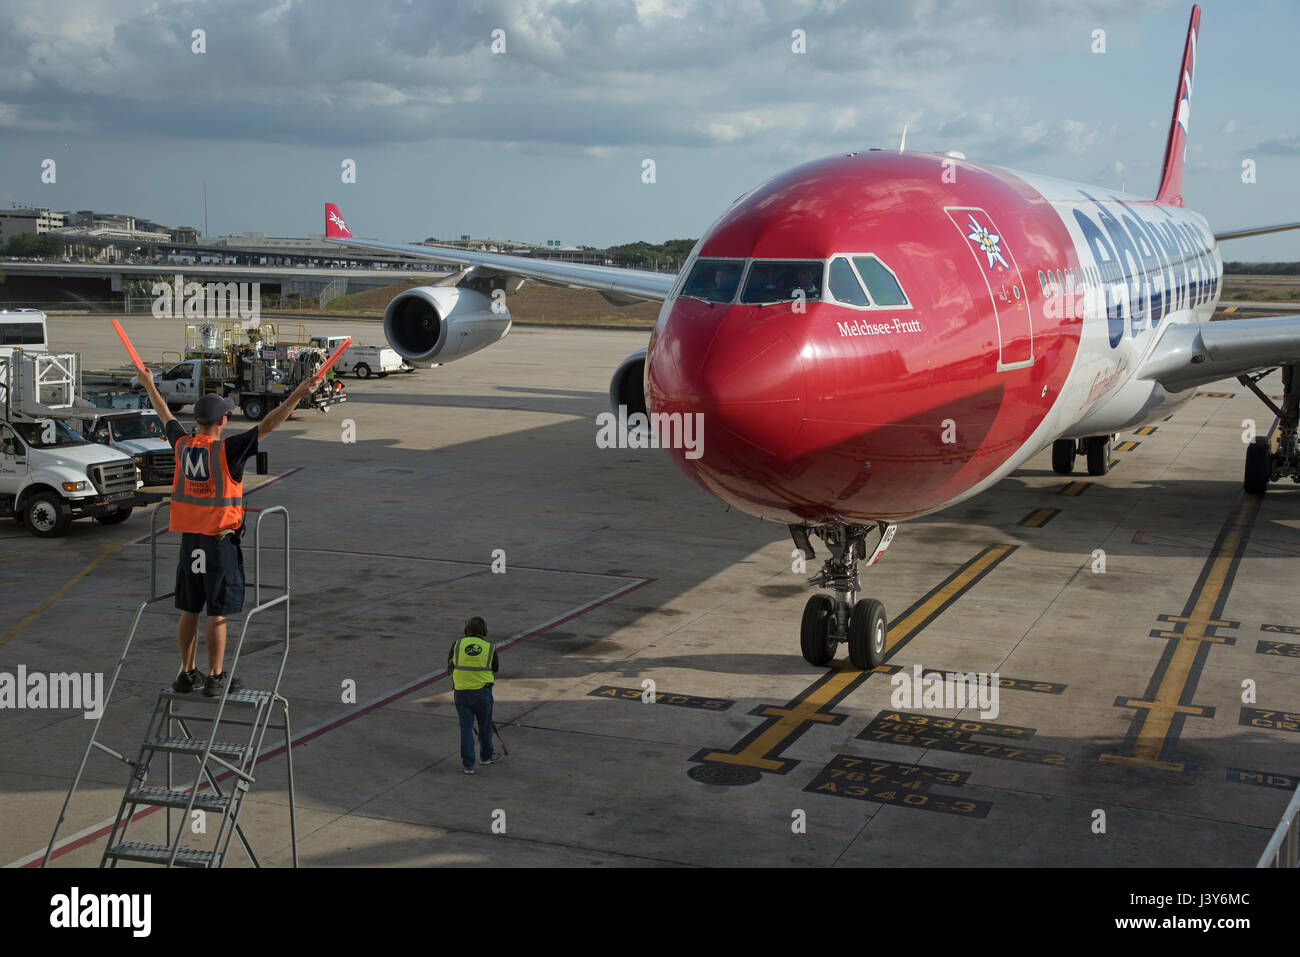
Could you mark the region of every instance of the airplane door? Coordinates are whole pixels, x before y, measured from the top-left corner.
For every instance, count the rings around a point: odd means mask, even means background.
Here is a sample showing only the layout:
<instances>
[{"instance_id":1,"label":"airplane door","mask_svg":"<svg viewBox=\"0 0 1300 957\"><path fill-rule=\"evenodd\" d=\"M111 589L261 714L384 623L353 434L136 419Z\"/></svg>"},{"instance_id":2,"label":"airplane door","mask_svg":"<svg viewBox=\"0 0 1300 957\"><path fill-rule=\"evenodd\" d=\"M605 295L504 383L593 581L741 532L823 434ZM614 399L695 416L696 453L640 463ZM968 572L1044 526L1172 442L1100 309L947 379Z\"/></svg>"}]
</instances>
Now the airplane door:
<instances>
[{"instance_id":1,"label":"airplane door","mask_svg":"<svg viewBox=\"0 0 1300 957\"><path fill-rule=\"evenodd\" d=\"M988 213L984 209L973 207L946 207L945 212L964 238L985 282L999 330L999 350L998 372L1028 367L1034 363L1032 312L1029 306L1027 290L1012 251Z\"/></svg>"}]
</instances>

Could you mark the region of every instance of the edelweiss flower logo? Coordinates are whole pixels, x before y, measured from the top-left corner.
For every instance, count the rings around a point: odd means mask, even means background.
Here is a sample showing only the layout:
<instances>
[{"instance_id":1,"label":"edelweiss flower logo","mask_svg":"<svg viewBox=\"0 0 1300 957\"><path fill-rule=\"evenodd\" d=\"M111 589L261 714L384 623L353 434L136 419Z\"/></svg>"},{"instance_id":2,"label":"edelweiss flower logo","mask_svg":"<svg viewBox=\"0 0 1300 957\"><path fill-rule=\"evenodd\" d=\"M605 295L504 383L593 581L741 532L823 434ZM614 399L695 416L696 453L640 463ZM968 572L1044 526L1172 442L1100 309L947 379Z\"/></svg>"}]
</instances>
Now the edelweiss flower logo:
<instances>
[{"instance_id":1,"label":"edelweiss flower logo","mask_svg":"<svg viewBox=\"0 0 1300 957\"><path fill-rule=\"evenodd\" d=\"M335 212L331 211L328 216L332 222L342 230L346 231L347 227L345 221Z\"/></svg>"},{"instance_id":2,"label":"edelweiss flower logo","mask_svg":"<svg viewBox=\"0 0 1300 957\"><path fill-rule=\"evenodd\" d=\"M992 268L995 262L999 263L1005 268L1010 268L1000 251L1000 236L989 232L987 228L978 224L973 218L968 215L968 221L972 231L967 234L968 238L976 243L988 258L988 268Z\"/></svg>"}]
</instances>

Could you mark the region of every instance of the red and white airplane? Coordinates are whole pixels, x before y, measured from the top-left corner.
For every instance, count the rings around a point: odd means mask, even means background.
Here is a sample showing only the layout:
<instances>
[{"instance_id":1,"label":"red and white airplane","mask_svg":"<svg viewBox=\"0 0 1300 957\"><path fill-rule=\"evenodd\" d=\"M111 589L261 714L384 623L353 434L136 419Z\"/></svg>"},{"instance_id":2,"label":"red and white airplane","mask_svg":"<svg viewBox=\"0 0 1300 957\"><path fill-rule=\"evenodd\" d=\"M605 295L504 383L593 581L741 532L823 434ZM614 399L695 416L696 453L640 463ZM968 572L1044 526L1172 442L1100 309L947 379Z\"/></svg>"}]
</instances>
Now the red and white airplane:
<instances>
[{"instance_id":1,"label":"red and white airplane","mask_svg":"<svg viewBox=\"0 0 1300 957\"><path fill-rule=\"evenodd\" d=\"M892 539L897 521L936 512L988 489L1051 444L1054 470L1068 475L1081 455L1094 476L1107 472L1113 434L1162 418L1191 398L1198 385L1237 375L1281 418L1279 451L1260 439L1246 451L1245 487L1254 494L1284 476L1300 482L1300 317L1210 322L1223 285L1218 241L1300 227L1294 223L1214 234L1203 216L1183 207L1182 180L1201 11L1193 7L1157 196L1151 200L1105 188L968 162L961 155L870 150L816 160L779 175L738 198L701 239L677 276L352 238L333 203L327 206L327 236L347 245L405 253L462 267L446 284L405 291L388 305L384 322L390 345L413 363L428 365L463 357L505 336L511 321L502 301L526 280L599 290L612 302L663 300L648 347L625 360L611 379L611 403L667 424L675 414L702 414L703 450L672 449L675 462L707 491L744 512L788 524L795 543L811 559L813 537L823 540L830 554L810 584L834 591L809 598L801 625L801 648L808 662L824 666L845 641L853 666L874 667L886 656L887 621L881 602L859 598L858 563L874 564ZM1285 392L1280 409L1255 386L1256 378L1281 365Z\"/></svg>"}]
</instances>

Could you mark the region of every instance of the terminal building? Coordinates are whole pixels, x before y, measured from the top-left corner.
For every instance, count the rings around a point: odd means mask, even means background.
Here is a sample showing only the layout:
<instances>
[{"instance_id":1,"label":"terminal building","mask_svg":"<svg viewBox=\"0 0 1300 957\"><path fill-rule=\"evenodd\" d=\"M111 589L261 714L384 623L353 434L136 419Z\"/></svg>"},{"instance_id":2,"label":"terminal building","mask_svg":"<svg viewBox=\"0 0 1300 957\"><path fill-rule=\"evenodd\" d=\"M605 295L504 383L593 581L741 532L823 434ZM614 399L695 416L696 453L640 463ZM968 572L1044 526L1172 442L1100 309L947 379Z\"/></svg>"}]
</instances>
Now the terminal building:
<instances>
[{"instance_id":1,"label":"terminal building","mask_svg":"<svg viewBox=\"0 0 1300 957\"><path fill-rule=\"evenodd\" d=\"M48 208L16 206L8 210L0 210L0 246L8 242L11 237L23 234L41 235L62 228L65 224L65 213L53 212Z\"/></svg>"}]
</instances>

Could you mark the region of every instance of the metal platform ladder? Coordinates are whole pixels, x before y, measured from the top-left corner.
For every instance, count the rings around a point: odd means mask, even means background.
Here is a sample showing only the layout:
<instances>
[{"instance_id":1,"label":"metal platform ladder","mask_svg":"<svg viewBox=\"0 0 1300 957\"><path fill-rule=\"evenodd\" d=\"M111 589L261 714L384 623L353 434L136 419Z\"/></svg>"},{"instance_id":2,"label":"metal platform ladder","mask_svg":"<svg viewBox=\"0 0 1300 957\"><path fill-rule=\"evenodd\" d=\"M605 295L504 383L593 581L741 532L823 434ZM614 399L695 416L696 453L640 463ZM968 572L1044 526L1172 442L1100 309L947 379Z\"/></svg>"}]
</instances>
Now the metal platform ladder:
<instances>
[{"instance_id":1,"label":"metal platform ladder","mask_svg":"<svg viewBox=\"0 0 1300 957\"><path fill-rule=\"evenodd\" d=\"M146 608L175 593L158 594L158 516L170 503L161 503L151 514L151 596L140 605L124 644L92 733L41 864L47 865L92 750L98 749L130 765L132 772L99 865L114 867L123 860L173 866L217 868L227 863L231 839L237 836L254 867L261 866L238 821L246 795L255 781L255 771L268 729L282 730L286 758L293 867L298 867L298 859L289 704L279 691L290 647L290 529L288 511L282 506L245 510L258 515L253 530L254 575L254 607L246 613L226 674L234 678L249 625L262 613L281 605L283 609L283 650L272 689L229 691L230 680L220 697L205 697L200 690L182 694L165 687L158 695L137 758L133 760L99 741L100 727ZM283 518L283 579L281 585L262 585L262 524L270 515ZM165 808L167 843L126 841L131 822L158 807ZM220 818L210 850L181 846L197 812ZM174 758L188 755L196 760L197 775L189 785L176 785ZM166 769L164 786L151 786L148 781L153 759L164 754ZM227 728L246 729L246 736L225 734ZM191 725L207 725L207 734L195 734ZM224 791L220 781L234 777ZM227 704L239 714L226 716ZM181 811L179 823L173 821L173 812ZM271 722L278 710L283 720ZM265 586L269 598L261 598Z\"/></svg>"}]
</instances>

